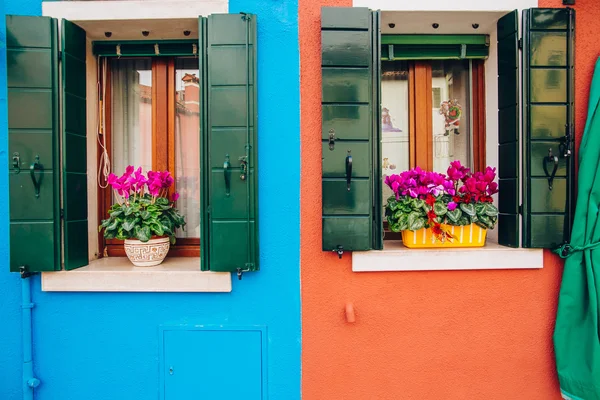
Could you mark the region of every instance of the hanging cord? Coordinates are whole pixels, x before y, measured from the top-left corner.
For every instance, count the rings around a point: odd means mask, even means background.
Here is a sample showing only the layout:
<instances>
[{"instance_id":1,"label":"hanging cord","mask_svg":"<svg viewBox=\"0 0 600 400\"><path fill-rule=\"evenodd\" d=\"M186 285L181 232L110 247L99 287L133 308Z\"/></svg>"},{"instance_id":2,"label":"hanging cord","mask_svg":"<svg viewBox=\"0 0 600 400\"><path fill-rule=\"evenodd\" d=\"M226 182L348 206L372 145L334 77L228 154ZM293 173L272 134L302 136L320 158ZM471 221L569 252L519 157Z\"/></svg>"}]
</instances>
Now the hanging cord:
<instances>
[{"instance_id":1,"label":"hanging cord","mask_svg":"<svg viewBox=\"0 0 600 400\"><path fill-rule=\"evenodd\" d=\"M583 246L574 246L567 243L562 245L558 248L552 251L557 254L562 258L565 259L572 255L572 254L576 252L589 250L593 250L600 247L600 242L591 243Z\"/></svg>"},{"instance_id":2,"label":"hanging cord","mask_svg":"<svg viewBox=\"0 0 600 400\"><path fill-rule=\"evenodd\" d=\"M99 187L103 189L108 187L107 179L111 169L110 161L106 143L105 125L106 121L105 116L105 101L104 101L106 93L107 60L104 56L98 63L99 66L97 80L98 93L99 97L98 105L99 105L97 121L97 140L101 148L101 152L98 170L98 174L97 178Z\"/></svg>"}]
</instances>

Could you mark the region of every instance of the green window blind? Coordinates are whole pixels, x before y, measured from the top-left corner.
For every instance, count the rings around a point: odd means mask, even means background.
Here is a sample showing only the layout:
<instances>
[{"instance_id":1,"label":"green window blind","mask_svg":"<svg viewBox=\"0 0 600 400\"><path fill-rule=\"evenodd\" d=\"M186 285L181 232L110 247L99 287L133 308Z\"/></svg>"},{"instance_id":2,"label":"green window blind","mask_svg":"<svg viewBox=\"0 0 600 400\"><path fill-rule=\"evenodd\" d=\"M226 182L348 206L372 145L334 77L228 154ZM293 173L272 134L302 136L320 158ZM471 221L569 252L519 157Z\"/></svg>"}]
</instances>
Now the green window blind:
<instances>
[{"instance_id":1,"label":"green window blind","mask_svg":"<svg viewBox=\"0 0 600 400\"><path fill-rule=\"evenodd\" d=\"M574 178L575 162L573 152L574 137L573 118L574 94L574 25L575 11L569 8L547 9L532 8L523 12L523 61L524 69L523 80L525 104L523 111L523 134L524 138L523 157L524 182L523 221L523 247L552 248L569 241L574 208Z\"/></svg>"},{"instance_id":2,"label":"green window blind","mask_svg":"<svg viewBox=\"0 0 600 400\"><path fill-rule=\"evenodd\" d=\"M174 56L198 56L198 40L191 39L189 40L164 40L154 41L150 40L134 41L117 41L113 40L105 41L94 41L92 45L94 54L98 56L115 57L115 56L134 57Z\"/></svg>"},{"instance_id":3,"label":"green window blind","mask_svg":"<svg viewBox=\"0 0 600 400\"><path fill-rule=\"evenodd\" d=\"M519 247L520 216L519 211L520 164L519 159L520 148L519 109L519 74L518 23L518 14L516 10L499 19L497 26L498 48L498 140L499 162L498 166L499 188L499 207L498 238L499 244L512 247Z\"/></svg>"},{"instance_id":4,"label":"green window blind","mask_svg":"<svg viewBox=\"0 0 600 400\"><path fill-rule=\"evenodd\" d=\"M63 212L64 256L64 265L66 270L72 269L87 265L89 260L88 249L87 167L86 114L86 34L84 30L73 23L63 19L61 28L62 36L62 75L63 83L62 108L63 122L62 126L63 176Z\"/></svg>"},{"instance_id":5,"label":"green window blind","mask_svg":"<svg viewBox=\"0 0 600 400\"><path fill-rule=\"evenodd\" d=\"M6 16L9 151L11 159L9 165L10 237L10 271L18 272L21 267L26 272L49 271L60 269L60 223L59 172L58 65L58 53L57 20L48 17Z\"/></svg>"},{"instance_id":6,"label":"green window blind","mask_svg":"<svg viewBox=\"0 0 600 400\"><path fill-rule=\"evenodd\" d=\"M9 129L9 150L12 160L9 166L9 185L11 230L11 271L34 272L60 270L62 259L66 270L88 265L86 126L86 36L83 30L69 21L62 20L62 88L58 86L59 62L57 19L42 17L7 16L7 50ZM58 134L61 109L63 118L62 134ZM62 173L62 213L60 194ZM62 148L62 165L59 161Z\"/></svg>"},{"instance_id":7,"label":"green window blind","mask_svg":"<svg viewBox=\"0 0 600 400\"><path fill-rule=\"evenodd\" d=\"M430 35L432 34L416 35L407 34L405 35L381 35L381 60L407 60L430 59L484 59L488 57L489 53L489 35Z\"/></svg>"},{"instance_id":8,"label":"green window blind","mask_svg":"<svg viewBox=\"0 0 600 400\"><path fill-rule=\"evenodd\" d=\"M203 270L237 272L240 277L243 271L259 270L257 181L256 78L256 16L249 14L219 14L200 19L200 46L207 51L201 63L206 85L202 85L203 95L207 102L206 118L201 118L202 146L202 239L201 256Z\"/></svg>"},{"instance_id":9,"label":"green window blind","mask_svg":"<svg viewBox=\"0 0 600 400\"><path fill-rule=\"evenodd\" d=\"M323 7L321 18L322 54L322 246L324 251L336 251L341 255L343 251L366 250L381 247L380 239L374 242L374 236L380 236L381 211L378 212L378 224L374 223L374 193L381 191L380 182L374 183L379 157L379 146L378 134L379 114L378 95L379 75L376 71L375 59L379 59L378 48L378 15L365 8L335 8Z\"/></svg>"}]
</instances>

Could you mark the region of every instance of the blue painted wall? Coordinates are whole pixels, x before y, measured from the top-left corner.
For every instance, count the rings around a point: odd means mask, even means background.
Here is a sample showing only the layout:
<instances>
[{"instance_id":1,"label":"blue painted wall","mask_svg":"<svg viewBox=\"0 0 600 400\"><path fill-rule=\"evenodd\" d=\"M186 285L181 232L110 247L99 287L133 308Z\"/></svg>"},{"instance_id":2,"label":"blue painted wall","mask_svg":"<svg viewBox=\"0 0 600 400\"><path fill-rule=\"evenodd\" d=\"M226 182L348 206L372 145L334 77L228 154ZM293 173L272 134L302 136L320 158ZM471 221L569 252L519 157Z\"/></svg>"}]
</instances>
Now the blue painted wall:
<instances>
[{"instance_id":1,"label":"blue painted wall","mask_svg":"<svg viewBox=\"0 0 600 400\"><path fill-rule=\"evenodd\" d=\"M229 0L230 13L250 12L258 15L259 153L261 164L259 176L261 272L245 274L243 281L233 280L233 292L228 294L48 293L40 291L40 277L33 277L34 325L34 372L42 383L36 390L36 400L157 399L159 391L159 325L167 324L266 325L268 330L268 393L271 400L294 400L300 398L299 186L300 174L298 8L297 0ZM0 197L0 336L0 400L11 400L21 398L20 277L8 272L8 198ZM0 165L7 165L6 62L3 50L0 61ZM38 0L5 0L3 14L40 15L42 3ZM232 385L236 384L236 375L244 371L222 370ZM0 174L0 194L8 191L6 174ZM0 17L0 29L4 43L5 19ZM285 189L285 202L281 196ZM242 342L231 346L244 346Z\"/></svg>"}]
</instances>

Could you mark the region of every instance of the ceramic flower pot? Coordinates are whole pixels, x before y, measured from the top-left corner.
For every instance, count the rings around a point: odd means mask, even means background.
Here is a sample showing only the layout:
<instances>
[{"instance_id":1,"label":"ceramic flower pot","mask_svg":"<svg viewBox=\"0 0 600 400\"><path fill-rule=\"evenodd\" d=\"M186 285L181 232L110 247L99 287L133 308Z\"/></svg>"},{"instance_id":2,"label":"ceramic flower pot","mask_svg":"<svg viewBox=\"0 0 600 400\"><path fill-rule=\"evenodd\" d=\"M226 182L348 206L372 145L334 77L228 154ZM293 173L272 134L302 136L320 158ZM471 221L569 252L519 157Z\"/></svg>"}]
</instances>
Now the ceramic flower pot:
<instances>
[{"instance_id":1,"label":"ceramic flower pot","mask_svg":"<svg viewBox=\"0 0 600 400\"><path fill-rule=\"evenodd\" d=\"M487 232L487 230L475 224L460 226L455 226L442 224L442 228L452 235L453 239L442 242L436 239L430 228L424 228L416 231L406 230L402 230L402 239L405 246L411 248L453 248L476 247L480 247L484 246Z\"/></svg>"},{"instance_id":2,"label":"ceramic flower pot","mask_svg":"<svg viewBox=\"0 0 600 400\"><path fill-rule=\"evenodd\" d=\"M146 267L155 266L161 264L165 258L170 248L170 242L169 237L162 237L160 238L153 238L146 242L145 243L134 239L126 239L124 245L127 256L134 265L140 267Z\"/></svg>"}]
</instances>

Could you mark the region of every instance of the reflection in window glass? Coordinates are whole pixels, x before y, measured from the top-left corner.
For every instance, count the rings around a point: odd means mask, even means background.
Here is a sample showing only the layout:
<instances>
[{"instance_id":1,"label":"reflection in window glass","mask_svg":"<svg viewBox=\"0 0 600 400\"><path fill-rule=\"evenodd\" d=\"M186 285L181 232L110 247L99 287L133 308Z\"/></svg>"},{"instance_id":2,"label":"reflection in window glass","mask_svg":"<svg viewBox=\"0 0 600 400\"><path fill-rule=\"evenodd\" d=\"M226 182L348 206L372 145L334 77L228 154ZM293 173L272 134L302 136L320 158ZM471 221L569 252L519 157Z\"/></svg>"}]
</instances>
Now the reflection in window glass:
<instances>
[{"instance_id":1,"label":"reflection in window glass","mask_svg":"<svg viewBox=\"0 0 600 400\"><path fill-rule=\"evenodd\" d=\"M432 62L432 99L433 169L437 172L445 173L450 162L459 159L463 165L472 167L471 152L470 128L469 124L470 116L470 94L469 61L465 60L441 60Z\"/></svg>"},{"instance_id":2,"label":"reflection in window glass","mask_svg":"<svg viewBox=\"0 0 600 400\"><path fill-rule=\"evenodd\" d=\"M143 58L129 59L121 58L111 60L112 126L112 172L118 175L122 174L128 165L141 166L145 172L152 169L152 66L150 58Z\"/></svg>"},{"instance_id":3,"label":"reflection in window glass","mask_svg":"<svg viewBox=\"0 0 600 400\"><path fill-rule=\"evenodd\" d=\"M382 174L384 181L387 175L396 174L409 169L409 93L408 66L405 61L393 61L389 62L382 62L381 102L382 125L381 123L382 137ZM392 195L392 190L383 184L383 202L387 204L387 198Z\"/></svg>"},{"instance_id":4,"label":"reflection in window glass","mask_svg":"<svg viewBox=\"0 0 600 400\"><path fill-rule=\"evenodd\" d=\"M185 230L177 231L177 237L200 238L200 157L199 153L200 149L200 97L199 74L199 63L197 58L177 58L175 62L175 103L175 169L176 189L180 195L176 205L185 217L187 224Z\"/></svg>"}]
</instances>

